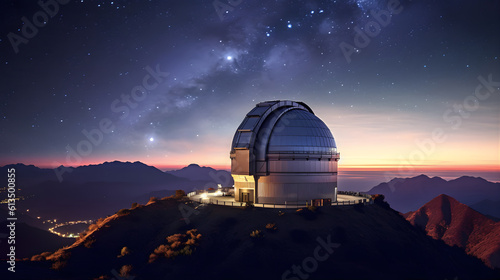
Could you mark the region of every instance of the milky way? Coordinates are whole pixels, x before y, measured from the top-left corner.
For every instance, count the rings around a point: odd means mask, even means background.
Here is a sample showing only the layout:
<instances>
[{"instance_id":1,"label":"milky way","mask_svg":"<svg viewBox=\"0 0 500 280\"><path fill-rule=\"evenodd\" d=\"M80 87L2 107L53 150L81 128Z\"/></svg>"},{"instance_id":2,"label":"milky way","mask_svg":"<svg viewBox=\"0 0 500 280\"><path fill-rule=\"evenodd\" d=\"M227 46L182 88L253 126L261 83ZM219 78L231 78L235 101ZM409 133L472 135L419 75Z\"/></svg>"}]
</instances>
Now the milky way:
<instances>
[{"instance_id":1,"label":"milky way","mask_svg":"<svg viewBox=\"0 0 500 280\"><path fill-rule=\"evenodd\" d=\"M500 94L497 85L493 86L492 95L484 100L467 100L479 84L478 77L500 81L499 61L500 45L498 36L500 7L498 1L371 1L154 1L53 1L43 7L33 1L2 1L0 8L2 15L0 68L2 80L0 87L0 164L15 162L74 165L118 159L168 165L194 162L224 165L229 163L228 150L234 131L246 112L261 100L288 99L304 101L327 123L337 140L341 152L349 164L376 164L377 159L396 162L418 148L416 140L429 138L435 128L443 128L449 141L422 161L427 164L451 164L456 158L447 156L462 152L480 158L482 164L494 164L500 161L488 152L473 150L478 144L498 151ZM372 156L375 148L380 155Z\"/></svg>"}]
</instances>

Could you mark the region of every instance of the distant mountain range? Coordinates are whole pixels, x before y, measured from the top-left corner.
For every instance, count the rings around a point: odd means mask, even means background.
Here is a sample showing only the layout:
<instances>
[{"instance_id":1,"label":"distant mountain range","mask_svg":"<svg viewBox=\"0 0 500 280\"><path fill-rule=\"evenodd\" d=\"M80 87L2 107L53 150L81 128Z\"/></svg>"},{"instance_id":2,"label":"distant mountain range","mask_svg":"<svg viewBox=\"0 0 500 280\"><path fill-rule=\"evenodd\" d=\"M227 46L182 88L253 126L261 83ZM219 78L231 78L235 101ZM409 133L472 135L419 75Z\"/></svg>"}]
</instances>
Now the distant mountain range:
<instances>
[{"instance_id":1,"label":"distant mountain range","mask_svg":"<svg viewBox=\"0 0 500 280\"><path fill-rule=\"evenodd\" d=\"M411 178L395 178L388 182L382 183L372 188L368 193L373 194L383 194L392 208L403 213L416 210L430 200L441 194L445 194L455 198L459 201L468 205L472 205L480 202L486 199L496 199L500 198L500 183L495 183L487 181L482 178L465 176L452 180L448 181L438 177L431 178L425 175L422 175Z\"/></svg>"},{"instance_id":2,"label":"distant mountain range","mask_svg":"<svg viewBox=\"0 0 500 280\"><path fill-rule=\"evenodd\" d=\"M372 205L325 207L311 210L243 208L208 205L202 207L197 203L181 199L168 198L127 210L122 210L93 226L87 235L70 246L53 253L46 253L36 257L40 261L17 261L17 273L8 276L18 279L187 279L342 279L500 279L500 274L484 265L479 259L467 255L461 248L448 246L442 242L433 239L409 223L397 212L389 208L386 203L378 201ZM0 276L8 272L1 270Z\"/></svg>"},{"instance_id":3,"label":"distant mountain range","mask_svg":"<svg viewBox=\"0 0 500 280\"><path fill-rule=\"evenodd\" d=\"M113 162L105 162L101 164L76 167L63 167L67 170L61 175L61 183L66 181L74 183L105 182L122 182L148 184L162 184L181 183L186 182L185 178L180 178L164 172L154 167L146 165L140 162L123 162L115 161ZM37 184L43 181L59 181L54 169L42 169L32 165L16 164L1 167L0 170L2 172L9 168L15 168L18 180L29 187L33 184Z\"/></svg>"},{"instance_id":4,"label":"distant mountain range","mask_svg":"<svg viewBox=\"0 0 500 280\"><path fill-rule=\"evenodd\" d=\"M93 165L83 166L74 168L69 167L63 175L63 181L59 182L54 169L43 169L30 165L17 164L0 167L0 172L5 174L8 168L16 167L17 183L20 189L18 195L26 198L19 206L23 210L30 209L30 216L51 219L56 218L64 220L71 219L91 219L111 214L117 209L127 207L134 202L144 203L151 194L170 194L177 189L182 189L188 192L197 189L206 189L220 184L224 186L233 186L233 180L229 172L192 164L179 170L164 172L154 167L146 165L140 162L123 162L116 161ZM425 203L440 194L447 194L485 214L500 218L500 204L495 202L500 196L500 183L492 183L481 178L471 177L462 177L448 181L438 177L430 178L424 175L411 178L396 178L388 182L379 184L371 189L368 193L375 194L384 194L391 207L403 213L417 209Z\"/></svg>"},{"instance_id":5,"label":"distant mountain range","mask_svg":"<svg viewBox=\"0 0 500 280\"><path fill-rule=\"evenodd\" d=\"M447 245L464 248L467 253L475 256L481 259L488 265L492 267L500 268L500 223L492 220L453 198L443 194L433 199L420 208L416 211L404 214L405 218L412 224L425 229L428 235L435 239L443 240Z\"/></svg>"},{"instance_id":6,"label":"distant mountain range","mask_svg":"<svg viewBox=\"0 0 500 280\"><path fill-rule=\"evenodd\" d=\"M218 183L225 187L230 187L234 185L234 182L230 172L223 170L217 170L210 167L201 167L197 164L190 164L190 165L179 170L167 171L165 173L171 174L178 177L194 180L212 182L216 188Z\"/></svg>"},{"instance_id":7,"label":"distant mountain range","mask_svg":"<svg viewBox=\"0 0 500 280\"><path fill-rule=\"evenodd\" d=\"M18 205L19 210L25 213L35 217L39 216L43 219L73 220L80 219L93 219L112 214L118 209L128 207L134 202L144 203L149 199L149 195L171 194L177 189L181 189L187 192L197 189L202 189L215 186L222 181L218 178L227 178L227 171L220 171L210 168L191 165L178 171L164 172L154 167L146 165L140 162L124 162L114 161L101 164L67 168L62 177L63 181L59 181L54 169L43 169L31 165L17 164L0 167L0 174L7 174L7 168L15 168L18 189L17 196L25 198ZM232 185L232 181L225 183ZM176 172L179 176L171 174Z\"/></svg>"}]
</instances>

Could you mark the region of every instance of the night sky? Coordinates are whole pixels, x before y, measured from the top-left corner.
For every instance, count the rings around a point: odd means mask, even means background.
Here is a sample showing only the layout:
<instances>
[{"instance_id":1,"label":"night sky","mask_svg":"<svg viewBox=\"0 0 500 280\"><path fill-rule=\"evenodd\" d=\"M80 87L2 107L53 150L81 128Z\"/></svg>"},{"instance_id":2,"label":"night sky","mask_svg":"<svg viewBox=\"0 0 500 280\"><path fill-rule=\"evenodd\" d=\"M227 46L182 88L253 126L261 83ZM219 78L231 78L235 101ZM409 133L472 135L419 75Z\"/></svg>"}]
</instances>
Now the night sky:
<instances>
[{"instance_id":1,"label":"night sky","mask_svg":"<svg viewBox=\"0 0 500 280\"><path fill-rule=\"evenodd\" d=\"M395 166L406 164L424 166L489 168L500 165L500 35L500 1L387 1L354 0L338 1L159 1L120 1L61 0L57 10L52 4L48 9L50 16L34 1L1 1L0 64L0 165L21 162L45 167L72 166L116 160L139 161L160 167L179 166L195 163L225 168L230 164L229 151L234 132L248 111L260 101L286 99L306 102L331 129L341 154L340 167Z\"/></svg>"}]
</instances>

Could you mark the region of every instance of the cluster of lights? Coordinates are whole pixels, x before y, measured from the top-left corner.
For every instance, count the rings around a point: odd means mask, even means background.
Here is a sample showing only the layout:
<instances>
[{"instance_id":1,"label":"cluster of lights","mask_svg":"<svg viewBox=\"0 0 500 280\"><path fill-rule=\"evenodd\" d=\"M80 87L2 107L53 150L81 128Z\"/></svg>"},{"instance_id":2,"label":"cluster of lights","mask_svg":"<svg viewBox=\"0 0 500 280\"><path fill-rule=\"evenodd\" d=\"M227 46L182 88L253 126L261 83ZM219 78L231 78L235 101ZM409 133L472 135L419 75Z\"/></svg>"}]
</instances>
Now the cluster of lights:
<instances>
[{"instance_id":1,"label":"cluster of lights","mask_svg":"<svg viewBox=\"0 0 500 280\"><path fill-rule=\"evenodd\" d=\"M0 200L0 204L8 204L9 199L5 198L7 199L5 199L1 201ZM19 196L21 197L16 197L15 200L17 201L24 200L24 197Z\"/></svg>"},{"instance_id":2,"label":"cluster of lights","mask_svg":"<svg viewBox=\"0 0 500 280\"><path fill-rule=\"evenodd\" d=\"M201 199L206 199L210 197L208 196L214 197L223 196L224 194L221 189L221 186L219 186L219 189L215 192L210 194L206 192L201 194Z\"/></svg>"},{"instance_id":3,"label":"cluster of lights","mask_svg":"<svg viewBox=\"0 0 500 280\"><path fill-rule=\"evenodd\" d=\"M43 224L47 223L51 223L52 224L57 222L57 219L49 220L51 219L43 221ZM29 211L29 209L26 210Z\"/></svg>"},{"instance_id":4,"label":"cluster of lights","mask_svg":"<svg viewBox=\"0 0 500 280\"><path fill-rule=\"evenodd\" d=\"M59 227L69 225L82 224L91 224L94 222L91 220L81 220L77 221L71 221L63 223L56 224L54 227L50 228L49 227L49 232L50 232L57 235L61 237L68 238L75 238L79 236L79 233L74 234L74 233L67 234L63 234L56 231L54 230L57 229Z\"/></svg>"}]
</instances>

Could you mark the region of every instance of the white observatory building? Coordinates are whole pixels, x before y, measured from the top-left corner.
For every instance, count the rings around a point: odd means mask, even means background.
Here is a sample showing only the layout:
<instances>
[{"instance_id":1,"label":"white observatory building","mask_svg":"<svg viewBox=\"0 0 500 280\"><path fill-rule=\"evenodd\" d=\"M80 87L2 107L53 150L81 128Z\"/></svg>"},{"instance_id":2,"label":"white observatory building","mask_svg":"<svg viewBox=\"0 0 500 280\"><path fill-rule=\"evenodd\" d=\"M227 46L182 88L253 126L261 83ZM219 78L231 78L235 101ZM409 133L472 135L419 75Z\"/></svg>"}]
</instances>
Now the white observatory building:
<instances>
[{"instance_id":1,"label":"white observatory building","mask_svg":"<svg viewBox=\"0 0 500 280\"><path fill-rule=\"evenodd\" d=\"M286 101L264 101L258 104L247 114L235 133L230 153L231 163L231 174L235 183L235 201L245 202L285 204L298 204L317 199L329 199L333 202L337 202L337 170L339 155L333 135L323 121L317 117L309 106L302 102Z\"/></svg>"}]
</instances>

